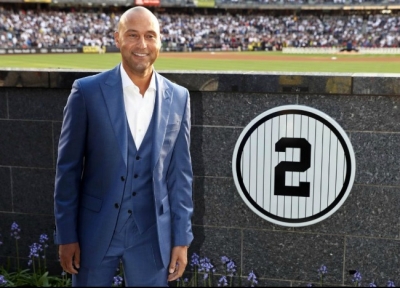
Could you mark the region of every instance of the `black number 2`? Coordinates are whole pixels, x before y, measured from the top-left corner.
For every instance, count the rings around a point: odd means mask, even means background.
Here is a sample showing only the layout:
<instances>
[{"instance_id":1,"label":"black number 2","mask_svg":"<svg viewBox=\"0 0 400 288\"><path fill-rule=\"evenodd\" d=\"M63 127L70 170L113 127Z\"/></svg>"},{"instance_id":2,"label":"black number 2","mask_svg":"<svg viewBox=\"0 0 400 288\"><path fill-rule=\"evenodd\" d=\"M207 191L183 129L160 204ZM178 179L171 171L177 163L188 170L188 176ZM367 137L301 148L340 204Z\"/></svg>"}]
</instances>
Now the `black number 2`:
<instances>
[{"instance_id":1,"label":"black number 2","mask_svg":"<svg viewBox=\"0 0 400 288\"><path fill-rule=\"evenodd\" d=\"M310 197L310 183L306 182L300 182L300 186L285 186L285 172L304 172L310 168L311 156L311 145L306 139L302 138L281 138L275 145L275 151L280 152L285 152L287 148L300 148L300 162L296 162L284 161L280 162L275 168L275 183L274 194L277 195L285 196Z\"/></svg>"}]
</instances>

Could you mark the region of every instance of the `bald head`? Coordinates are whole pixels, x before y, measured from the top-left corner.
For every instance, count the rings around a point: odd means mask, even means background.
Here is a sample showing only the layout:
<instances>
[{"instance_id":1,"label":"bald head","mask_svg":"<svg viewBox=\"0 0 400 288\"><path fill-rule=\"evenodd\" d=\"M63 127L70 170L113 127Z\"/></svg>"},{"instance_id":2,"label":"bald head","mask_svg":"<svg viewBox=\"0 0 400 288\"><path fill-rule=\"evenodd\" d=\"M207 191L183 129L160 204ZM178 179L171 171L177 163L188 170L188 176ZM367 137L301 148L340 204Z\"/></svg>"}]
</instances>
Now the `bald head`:
<instances>
[{"instance_id":1,"label":"bald head","mask_svg":"<svg viewBox=\"0 0 400 288\"><path fill-rule=\"evenodd\" d=\"M136 76L149 81L152 74L153 64L158 57L161 46L160 28L158 20L154 14L149 10L141 6L137 6L126 11L121 17L118 26L118 30L114 33L114 37L116 45L120 50L122 57L122 64L125 70L132 79Z\"/></svg>"},{"instance_id":2,"label":"bald head","mask_svg":"<svg viewBox=\"0 0 400 288\"><path fill-rule=\"evenodd\" d=\"M131 19L137 17L146 17L149 21L153 23L155 29L156 27L157 29L157 33L161 32L160 31L158 19L156 17L151 11L144 7L140 6L136 6L136 7L131 8L123 13L118 24L117 31L120 32L122 27L125 27L127 22Z\"/></svg>"}]
</instances>

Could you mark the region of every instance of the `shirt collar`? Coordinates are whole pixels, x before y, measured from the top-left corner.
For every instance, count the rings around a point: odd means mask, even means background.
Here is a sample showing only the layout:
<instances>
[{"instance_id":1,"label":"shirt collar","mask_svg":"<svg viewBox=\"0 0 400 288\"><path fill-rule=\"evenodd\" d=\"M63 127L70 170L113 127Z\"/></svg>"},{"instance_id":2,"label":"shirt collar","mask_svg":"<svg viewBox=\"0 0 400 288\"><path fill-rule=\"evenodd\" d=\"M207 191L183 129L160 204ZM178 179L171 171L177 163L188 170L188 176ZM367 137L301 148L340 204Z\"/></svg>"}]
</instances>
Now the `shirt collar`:
<instances>
[{"instance_id":1,"label":"shirt collar","mask_svg":"<svg viewBox=\"0 0 400 288\"><path fill-rule=\"evenodd\" d=\"M120 65L120 71L122 82L122 87L125 88L129 86L133 86L137 88L138 88L131 80L123 67L122 62ZM156 91L155 75L154 70L153 71L150 83L148 89L152 89L152 90Z\"/></svg>"}]
</instances>

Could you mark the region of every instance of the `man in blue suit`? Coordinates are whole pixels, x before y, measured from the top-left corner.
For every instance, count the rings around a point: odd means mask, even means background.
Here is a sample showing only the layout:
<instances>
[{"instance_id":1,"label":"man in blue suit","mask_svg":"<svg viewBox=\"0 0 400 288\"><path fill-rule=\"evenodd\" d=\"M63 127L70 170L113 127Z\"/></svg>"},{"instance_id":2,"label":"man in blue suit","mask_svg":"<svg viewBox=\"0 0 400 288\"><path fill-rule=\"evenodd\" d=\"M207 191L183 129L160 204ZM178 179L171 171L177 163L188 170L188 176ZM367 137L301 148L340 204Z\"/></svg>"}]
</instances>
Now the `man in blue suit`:
<instances>
[{"instance_id":1,"label":"man in blue suit","mask_svg":"<svg viewBox=\"0 0 400 288\"><path fill-rule=\"evenodd\" d=\"M120 50L122 58L121 64L111 70L75 81L64 110L64 118L59 143L54 195L56 228L55 241L59 246L60 263L63 269L73 275L73 286L110 286L120 261L124 266L125 286L168 286L168 282L181 277L187 264L187 249L193 239L191 220L193 211L192 194L192 168L189 148L190 142L190 102L188 90L167 80L153 69L153 64L157 58L161 47L160 30L157 18L147 9L139 6L130 9L121 16L115 38L116 45Z\"/></svg>"}]
</instances>

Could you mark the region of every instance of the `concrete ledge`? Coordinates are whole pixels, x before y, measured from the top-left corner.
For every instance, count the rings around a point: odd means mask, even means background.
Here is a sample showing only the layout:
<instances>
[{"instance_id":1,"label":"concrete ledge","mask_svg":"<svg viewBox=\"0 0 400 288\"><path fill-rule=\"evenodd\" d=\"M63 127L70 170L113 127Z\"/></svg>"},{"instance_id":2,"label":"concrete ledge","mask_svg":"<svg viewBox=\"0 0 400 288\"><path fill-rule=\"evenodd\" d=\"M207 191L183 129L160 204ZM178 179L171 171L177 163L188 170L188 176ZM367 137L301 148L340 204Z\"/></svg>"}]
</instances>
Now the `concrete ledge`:
<instances>
[{"instance_id":1,"label":"concrete ledge","mask_svg":"<svg viewBox=\"0 0 400 288\"><path fill-rule=\"evenodd\" d=\"M256 72L249 72L203 71L158 71L171 80L186 87L191 91L237 92L258 93L313 94L369 95L400 95L400 74L350 73L298 73L270 72L266 73ZM104 70L88 70L76 71L56 69L37 70L3 69L0 72L0 87L26 87L70 89L75 79L96 74Z\"/></svg>"}]
</instances>

